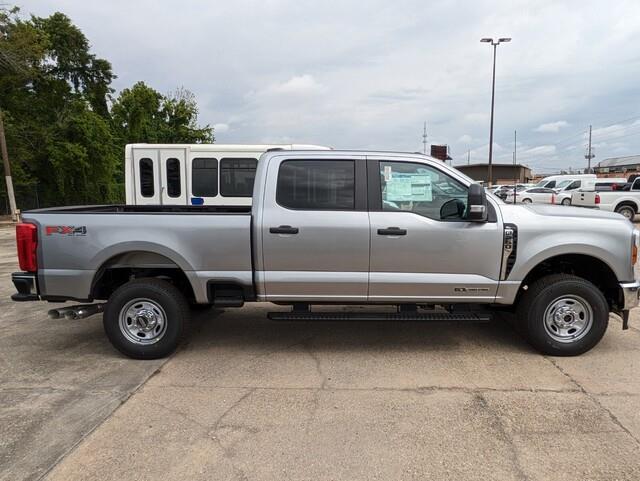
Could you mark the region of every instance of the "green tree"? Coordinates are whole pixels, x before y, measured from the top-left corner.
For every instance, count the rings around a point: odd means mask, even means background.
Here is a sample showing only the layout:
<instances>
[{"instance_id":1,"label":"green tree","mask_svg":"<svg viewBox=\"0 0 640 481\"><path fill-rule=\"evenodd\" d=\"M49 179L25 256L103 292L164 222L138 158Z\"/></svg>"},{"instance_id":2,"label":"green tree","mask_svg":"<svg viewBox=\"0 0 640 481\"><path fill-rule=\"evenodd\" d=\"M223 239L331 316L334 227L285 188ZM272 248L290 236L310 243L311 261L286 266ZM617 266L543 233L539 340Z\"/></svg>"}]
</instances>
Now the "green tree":
<instances>
[{"instance_id":1,"label":"green tree","mask_svg":"<svg viewBox=\"0 0 640 481\"><path fill-rule=\"evenodd\" d=\"M194 95L186 89L182 88L167 96L162 95L142 82L139 82L129 89L124 89L113 103L112 110L112 119L122 144L141 142L150 143L214 143L214 135L213 130L210 126L198 127L197 122L198 110Z\"/></svg>"},{"instance_id":2,"label":"green tree","mask_svg":"<svg viewBox=\"0 0 640 481\"><path fill-rule=\"evenodd\" d=\"M128 89L124 89L114 101L111 83L116 78L108 61L95 56L85 35L63 13L55 13L48 17L21 18L18 8L0 8L0 110L4 115L7 140L17 192L24 192L30 198L18 199L18 207L33 207L34 185L41 205L56 205L68 203L95 203L121 201L124 196L122 181L124 157L124 144L140 142L176 143L214 142L213 130L210 126L199 127L197 123L198 111L194 96L183 88L166 97L141 82Z\"/></svg>"}]
</instances>

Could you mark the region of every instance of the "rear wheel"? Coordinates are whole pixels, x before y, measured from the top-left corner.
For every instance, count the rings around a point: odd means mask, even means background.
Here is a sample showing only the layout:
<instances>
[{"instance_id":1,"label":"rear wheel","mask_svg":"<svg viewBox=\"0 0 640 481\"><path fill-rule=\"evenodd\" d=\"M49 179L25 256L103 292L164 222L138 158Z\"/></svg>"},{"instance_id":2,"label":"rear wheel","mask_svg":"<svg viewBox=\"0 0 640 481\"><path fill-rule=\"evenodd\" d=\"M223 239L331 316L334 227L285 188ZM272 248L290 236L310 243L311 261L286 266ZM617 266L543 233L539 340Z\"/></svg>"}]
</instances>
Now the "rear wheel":
<instances>
[{"instance_id":1,"label":"rear wheel","mask_svg":"<svg viewBox=\"0 0 640 481\"><path fill-rule=\"evenodd\" d=\"M563 274L553 274L535 281L523 295L518 307L518 321L521 331L532 345L542 353L557 356L572 356L581 354L591 349L601 340L608 326L609 308L605 298L599 289L589 281L575 276Z\"/></svg>"},{"instance_id":2,"label":"rear wheel","mask_svg":"<svg viewBox=\"0 0 640 481\"><path fill-rule=\"evenodd\" d=\"M628 205L623 205L618 207L617 207L615 211L621 214L626 218L632 222L634 218L636 214L635 210L632 206Z\"/></svg>"},{"instance_id":3,"label":"rear wheel","mask_svg":"<svg viewBox=\"0 0 640 481\"><path fill-rule=\"evenodd\" d=\"M110 297L104 312L103 323L107 336L116 349L128 356L137 359L155 359L167 356L175 350L185 335L189 321L189 306L183 294L172 284L164 280L152 278L144 278L130 281L118 288Z\"/></svg>"},{"instance_id":4,"label":"rear wheel","mask_svg":"<svg viewBox=\"0 0 640 481\"><path fill-rule=\"evenodd\" d=\"M561 203L562 205L567 206L571 205L571 199L569 198L565 198L567 199L563 199Z\"/></svg>"}]
</instances>

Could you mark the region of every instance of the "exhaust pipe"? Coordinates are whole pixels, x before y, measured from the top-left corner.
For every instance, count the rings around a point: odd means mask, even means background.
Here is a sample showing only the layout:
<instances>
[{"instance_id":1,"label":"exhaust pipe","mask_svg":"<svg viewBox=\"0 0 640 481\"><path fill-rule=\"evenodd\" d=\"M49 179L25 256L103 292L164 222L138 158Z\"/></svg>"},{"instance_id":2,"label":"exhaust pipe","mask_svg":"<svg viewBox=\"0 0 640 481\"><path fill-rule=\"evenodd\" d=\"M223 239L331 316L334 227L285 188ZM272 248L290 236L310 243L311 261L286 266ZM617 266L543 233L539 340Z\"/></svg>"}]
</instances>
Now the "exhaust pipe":
<instances>
[{"instance_id":1,"label":"exhaust pipe","mask_svg":"<svg viewBox=\"0 0 640 481\"><path fill-rule=\"evenodd\" d=\"M48 314L51 319L59 319L63 317L69 320L83 319L90 316L104 311L104 307L107 303L101 303L99 304L91 304L79 305L55 309L50 310Z\"/></svg>"}]
</instances>

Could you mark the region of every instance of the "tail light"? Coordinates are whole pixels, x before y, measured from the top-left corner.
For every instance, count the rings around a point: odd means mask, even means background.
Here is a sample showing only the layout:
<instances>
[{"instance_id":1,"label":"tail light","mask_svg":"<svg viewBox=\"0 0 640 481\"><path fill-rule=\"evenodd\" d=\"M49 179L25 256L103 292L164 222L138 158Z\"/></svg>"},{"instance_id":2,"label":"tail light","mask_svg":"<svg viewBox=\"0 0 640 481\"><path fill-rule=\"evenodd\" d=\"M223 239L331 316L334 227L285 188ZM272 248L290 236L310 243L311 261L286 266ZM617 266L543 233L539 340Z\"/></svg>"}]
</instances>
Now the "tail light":
<instances>
[{"instance_id":1,"label":"tail light","mask_svg":"<svg viewBox=\"0 0 640 481\"><path fill-rule=\"evenodd\" d=\"M20 223L16 225L16 236L18 256L20 269L27 272L37 272L37 256L36 252L37 246L37 228L34 224L24 223Z\"/></svg>"},{"instance_id":2,"label":"tail light","mask_svg":"<svg viewBox=\"0 0 640 481\"><path fill-rule=\"evenodd\" d=\"M600 198L599 194L596 193L595 196L595 203L596 205L600 204Z\"/></svg>"}]
</instances>

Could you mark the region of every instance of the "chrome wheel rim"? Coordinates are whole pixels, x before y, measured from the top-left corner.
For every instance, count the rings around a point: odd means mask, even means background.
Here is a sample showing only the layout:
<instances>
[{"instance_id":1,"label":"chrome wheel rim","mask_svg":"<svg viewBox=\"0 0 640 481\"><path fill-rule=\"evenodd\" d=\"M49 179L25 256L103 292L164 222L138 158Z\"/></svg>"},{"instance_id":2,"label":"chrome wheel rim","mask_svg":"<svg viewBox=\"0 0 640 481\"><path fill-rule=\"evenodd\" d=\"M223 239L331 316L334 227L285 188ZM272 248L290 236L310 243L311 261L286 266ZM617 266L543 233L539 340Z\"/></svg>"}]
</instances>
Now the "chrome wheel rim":
<instances>
[{"instance_id":1,"label":"chrome wheel rim","mask_svg":"<svg viewBox=\"0 0 640 481\"><path fill-rule=\"evenodd\" d=\"M630 219L634 216L632 210L629 208L622 208L619 213L622 214L625 218Z\"/></svg>"},{"instance_id":2,"label":"chrome wheel rim","mask_svg":"<svg viewBox=\"0 0 640 481\"><path fill-rule=\"evenodd\" d=\"M591 328L593 323L593 312L591 307L587 301L578 296L571 295L560 297L551 302L545 311L544 316L544 324L547 334L553 339L562 343L571 343L577 341L585 336Z\"/></svg>"},{"instance_id":3,"label":"chrome wheel rim","mask_svg":"<svg viewBox=\"0 0 640 481\"><path fill-rule=\"evenodd\" d=\"M568 206L569 204L570 206L571 200L569 199L565 199L562 201L562 205Z\"/></svg>"},{"instance_id":4,"label":"chrome wheel rim","mask_svg":"<svg viewBox=\"0 0 640 481\"><path fill-rule=\"evenodd\" d=\"M526 204L533 202L529 199L525 199L521 202L526 203L528 203Z\"/></svg>"},{"instance_id":5,"label":"chrome wheel rim","mask_svg":"<svg viewBox=\"0 0 640 481\"><path fill-rule=\"evenodd\" d=\"M163 308L155 301L145 298L137 298L130 301L122 307L119 317L119 325L121 332L127 340L135 344L142 345L148 345L156 343L165 335L167 326L167 317Z\"/></svg>"}]
</instances>

